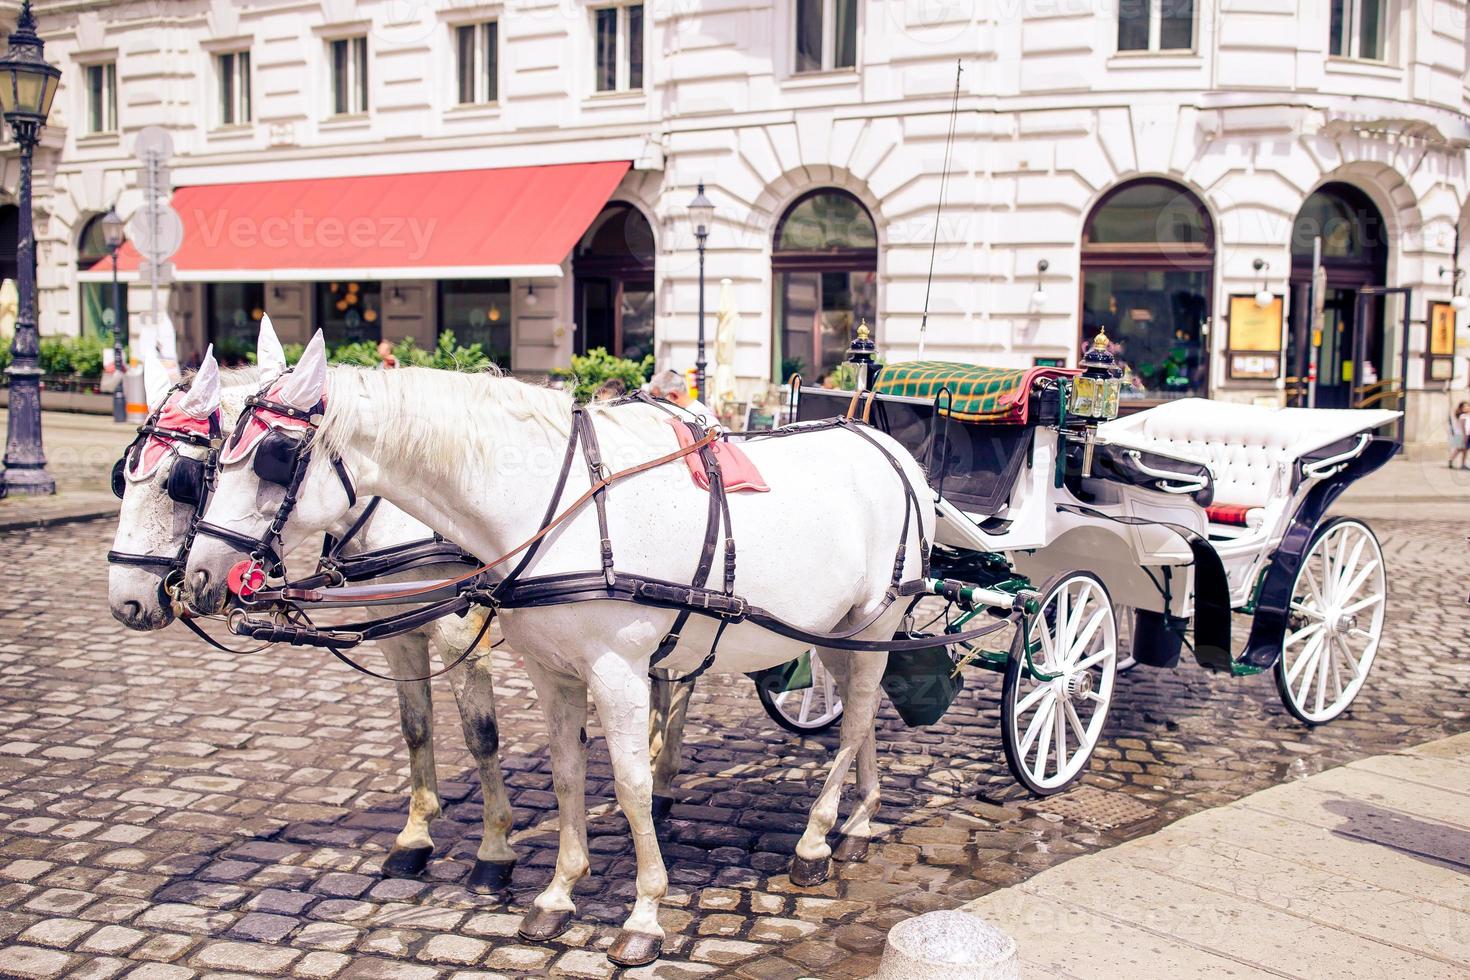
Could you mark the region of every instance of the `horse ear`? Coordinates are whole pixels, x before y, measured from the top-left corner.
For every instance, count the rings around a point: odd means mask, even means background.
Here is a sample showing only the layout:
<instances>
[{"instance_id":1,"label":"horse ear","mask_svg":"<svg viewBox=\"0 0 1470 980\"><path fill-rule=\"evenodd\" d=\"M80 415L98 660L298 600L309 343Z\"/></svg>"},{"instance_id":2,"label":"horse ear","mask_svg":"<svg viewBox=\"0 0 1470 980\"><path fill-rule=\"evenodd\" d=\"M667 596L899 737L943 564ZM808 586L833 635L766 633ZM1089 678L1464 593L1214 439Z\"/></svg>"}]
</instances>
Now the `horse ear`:
<instances>
[{"instance_id":1,"label":"horse ear","mask_svg":"<svg viewBox=\"0 0 1470 980\"><path fill-rule=\"evenodd\" d=\"M187 414L196 419L207 419L220 407L220 376L218 364L213 354L212 343L206 352L186 394L178 401L178 407Z\"/></svg>"},{"instance_id":2,"label":"horse ear","mask_svg":"<svg viewBox=\"0 0 1470 980\"><path fill-rule=\"evenodd\" d=\"M302 410L309 410L315 407L321 399L325 388L327 359L323 334L319 329L308 344L301 359L282 384L276 396L284 403Z\"/></svg>"},{"instance_id":3,"label":"horse ear","mask_svg":"<svg viewBox=\"0 0 1470 980\"><path fill-rule=\"evenodd\" d=\"M264 314L261 320L257 342L256 363L261 373L261 380L265 381L273 379L283 373L287 367L285 353L268 314Z\"/></svg>"},{"instance_id":4,"label":"horse ear","mask_svg":"<svg viewBox=\"0 0 1470 980\"><path fill-rule=\"evenodd\" d=\"M146 351L142 365L146 400L150 412L159 408L168 397L172 384L166 369L155 350L150 346Z\"/></svg>"}]
</instances>

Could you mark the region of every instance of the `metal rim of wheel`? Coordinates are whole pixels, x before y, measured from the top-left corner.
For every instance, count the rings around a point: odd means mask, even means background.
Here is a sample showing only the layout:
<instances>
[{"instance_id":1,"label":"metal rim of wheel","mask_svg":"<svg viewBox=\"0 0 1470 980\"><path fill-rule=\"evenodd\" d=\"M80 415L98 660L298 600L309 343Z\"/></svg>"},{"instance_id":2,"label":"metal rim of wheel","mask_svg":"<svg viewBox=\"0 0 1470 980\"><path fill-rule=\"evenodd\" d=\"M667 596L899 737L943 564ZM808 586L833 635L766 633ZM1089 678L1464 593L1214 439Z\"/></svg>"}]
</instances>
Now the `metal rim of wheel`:
<instances>
[{"instance_id":1,"label":"metal rim of wheel","mask_svg":"<svg viewBox=\"0 0 1470 980\"><path fill-rule=\"evenodd\" d=\"M1025 671L1019 631L1006 669L1002 698L1002 741L1008 765L1016 779L1034 794L1045 796L1061 791L1083 773L1104 729L1117 673L1118 636L1115 611L1105 586L1095 575L1087 572L1071 572L1055 577L1044 589L1039 614L1030 619L1031 642L1041 649L1032 657L1038 670L1056 677L1040 682Z\"/></svg>"},{"instance_id":2,"label":"metal rim of wheel","mask_svg":"<svg viewBox=\"0 0 1470 980\"><path fill-rule=\"evenodd\" d=\"M828 730L842 720L843 706L834 677L823 667L820 657L813 651L809 651L812 680L811 687L783 692L768 692L758 687L758 695L768 714L781 726L797 734L815 734Z\"/></svg>"},{"instance_id":3,"label":"metal rim of wheel","mask_svg":"<svg viewBox=\"0 0 1470 980\"><path fill-rule=\"evenodd\" d=\"M1324 526L1313 540L1293 583L1287 629L1275 667L1276 684L1283 702L1292 715L1311 726L1330 722L1346 710L1363 686L1375 658L1381 636L1387 596L1387 582L1381 546L1370 528L1358 520L1341 519Z\"/></svg>"}]
</instances>

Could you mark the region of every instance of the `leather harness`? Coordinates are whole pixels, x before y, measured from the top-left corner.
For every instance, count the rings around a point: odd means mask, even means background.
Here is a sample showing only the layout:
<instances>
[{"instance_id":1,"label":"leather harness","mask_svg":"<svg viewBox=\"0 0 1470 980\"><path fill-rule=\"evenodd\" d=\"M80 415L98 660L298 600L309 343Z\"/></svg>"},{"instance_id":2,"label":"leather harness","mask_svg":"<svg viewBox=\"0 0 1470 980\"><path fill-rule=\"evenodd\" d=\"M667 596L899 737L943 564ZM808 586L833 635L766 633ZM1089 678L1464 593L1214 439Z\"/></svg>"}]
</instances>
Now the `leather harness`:
<instances>
[{"instance_id":1,"label":"leather harness","mask_svg":"<svg viewBox=\"0 0 1470 980\"><path fill-rule=\"evenodd\" d=\"M855 651L902 651L934 646L935 638L857 639L901 598L918 599L929 572L928 545L920 525L921 579L904 582L909 530L922 505L900 463L858 419L840 418L742 436L749 438L779 438L842 427L855 433L885 457L905 488L905 513L891 578L882 603L859 623L837 632L810 631L789 622L735 594L736 551L723 477L713 445L720 433L676 416L696 436L692 444L614 473L603 462L593 420L583 406L575 406L566 452L540 527L530 538L499 557L447 580L380 587L318 588L314 579L252 594L248 607L361 606L410 602L428 603L418 610L328 629L253 619L242 608L230 617L233 632L262 640L323 647L356 669L372 674L341 653L369 639L397 635L446 615L463 613L476 604L496 609L532 608L595 600L624 601L678 611L674 623L649 661L652 668L672 653L690 616L699 614L719 621L710 652L697 668L680 680L691 681L712 666L719 640L727 626L745 621L806 644ZM710 482L710 504L696 573L690 582L673 582L616 570L607 519L607 495L612 484L698 452ZM524 578L547 536L590 502L594 504L599 525L599 570ZM200 530L247 548L271 547L294 506L312 439L320 423L319 408L311 413L294 412L308 421L287 495L265 538L255 539L209 525ZM569 505L558 510L579 448L589 475L590 487ZM945 636L945 643L966 643L1007 627L1007 619ZM707 587L723 526L725 559L720 589ZM639 392L609 405L648 404L673 412ZM277 405L258 398L247 403L241 426L257 406L279 412ZM490 573L520 555L520 560L499 581L490 581ZM349 483L340 459L332 459L345 483Z\"/></svg>"}]
</instances>

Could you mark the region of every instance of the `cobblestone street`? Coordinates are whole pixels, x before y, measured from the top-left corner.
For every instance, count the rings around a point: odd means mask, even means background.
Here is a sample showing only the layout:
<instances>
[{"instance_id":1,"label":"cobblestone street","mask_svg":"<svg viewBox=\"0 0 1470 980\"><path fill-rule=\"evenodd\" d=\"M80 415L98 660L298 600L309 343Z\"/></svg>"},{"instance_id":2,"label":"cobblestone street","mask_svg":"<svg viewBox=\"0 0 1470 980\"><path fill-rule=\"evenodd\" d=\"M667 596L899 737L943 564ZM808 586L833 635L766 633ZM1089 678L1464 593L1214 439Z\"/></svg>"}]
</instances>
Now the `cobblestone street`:
<instances>
[{"instance_id":1,"label":"cobblestone street","mask_svg":"<svg viewBox=\"0 0 1470 980\"><path fill-rule=\"evenodd\" d=\"M105 554L114 530L110 521L5 533L9 583L0 610L0 975L176 978L203 975L334 977L613 976L603 952L632 901L633 849L612 796L607 756L593 725L588 796L593 874L579 885L577 923L555 944L531 946L514 936L521 912L548 879L556 850L555 804L541 721L529 680L506 647L495 653L503 753L521 857L508 902L461 888L480 834L479 791L447 685L435 680L438 763L446 815L432 826L438 849L423 880L384 879L380 864L406 813L407 764L392 686L357 675L322 652L282 648L240 658L206 648L177 626L161 634L130 634L107 614ZM800 741L768 720L744 677L703 679L694 697L673 816L659 828L672 883L661 918L669 936L662 961L627 976L862 977L875 968L887 927L916 912L955 906L1067 860L1153 831L1181 817L1332 766L1470 729L1466 542L1463 523L1375 519L1391 571L1389 620L1373 675L1352 711L1336 723L1311 731L1287 716L1269 675L1234 680L1209 674L1188 659L1176 670L1137 669L1121 677L1105 739L1080 787L1048 800L1030 799L1009 780L998 737L1000 678L975 671L941 725L911 731L884 706L879 752L884 794L881 844L820 888L794 888L784 872L836 737Z\"/></svg>"}]
</instances>

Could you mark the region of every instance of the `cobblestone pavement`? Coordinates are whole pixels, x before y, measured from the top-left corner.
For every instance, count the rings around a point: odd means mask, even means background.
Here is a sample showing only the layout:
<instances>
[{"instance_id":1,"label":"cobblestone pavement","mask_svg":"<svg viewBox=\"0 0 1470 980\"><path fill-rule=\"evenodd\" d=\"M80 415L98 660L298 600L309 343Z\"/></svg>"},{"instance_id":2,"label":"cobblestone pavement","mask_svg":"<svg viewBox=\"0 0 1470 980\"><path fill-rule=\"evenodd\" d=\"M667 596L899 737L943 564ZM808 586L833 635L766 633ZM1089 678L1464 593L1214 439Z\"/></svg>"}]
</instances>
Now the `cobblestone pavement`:
<instances>
[{"instance_id":1,"label":"cobblestone pavement","mask_svg":"<svg viewBox=\"0 0 1470 980\"><path fill-rule=\"evenodd\" d=\"M405 814L406 765L392 689L350 672L322 653L285 649L242 658L207 649L181 631L131 635L106 615L104 554L113 528L100 522L3 534L9 575L0 615L0 975L169 978L208 975L333 977L611 976L603 950L631 900L633 859L595 727L589 768L593 875L578 886L579 920L559 942L533 947L514 938L518 915L548 878L555 854L554 800L536 701L512 654L496 653L503 748L522 858L508 902L462 889L479 833L479 794L447 690L437 681L439 764L447 814L433 826L439 849L423 881L383 879L379 865ZM793 888L784 871L835 739L797 740L767 721L744 678L702 680L691 714L679 803L661 832L672 885L662 918L670 936L664 961L630 976L859 977L873 969L888 925L915 912L957 905L1075 856L1150 832L1184 815L1347 761L1470 729L1464 526L1380 520L1393 576L1389 627L1372 680L1348 717L1315 731L1294 723L1280 706L1269 677L1219 679L1188 663L1171 672L1140 668L1121 677L1110 728L1082 787L1048 800L1030 800L1008 780L998 738L999 678L975 673L941 725L908 731L885 706L880 751L885 796L882 843L819 889Z\"/></svg>"}]
</instances>

